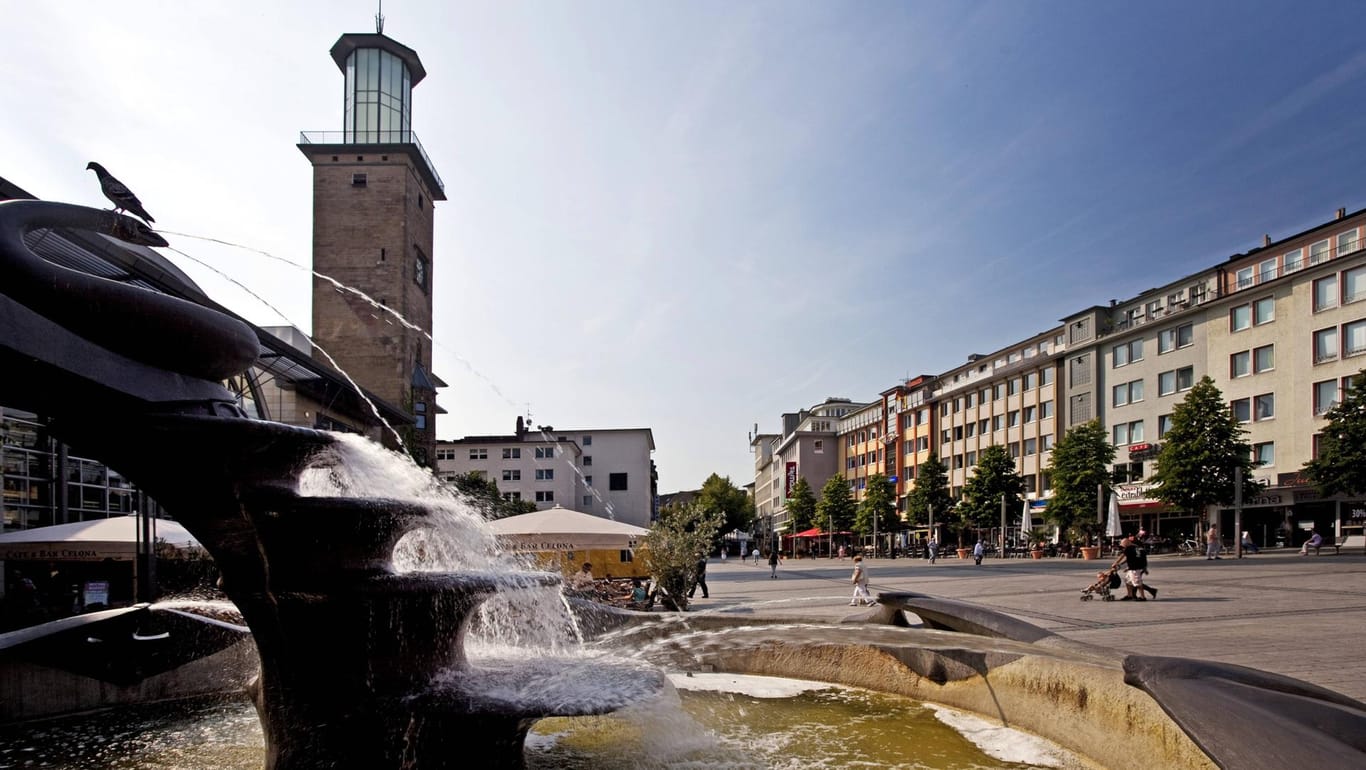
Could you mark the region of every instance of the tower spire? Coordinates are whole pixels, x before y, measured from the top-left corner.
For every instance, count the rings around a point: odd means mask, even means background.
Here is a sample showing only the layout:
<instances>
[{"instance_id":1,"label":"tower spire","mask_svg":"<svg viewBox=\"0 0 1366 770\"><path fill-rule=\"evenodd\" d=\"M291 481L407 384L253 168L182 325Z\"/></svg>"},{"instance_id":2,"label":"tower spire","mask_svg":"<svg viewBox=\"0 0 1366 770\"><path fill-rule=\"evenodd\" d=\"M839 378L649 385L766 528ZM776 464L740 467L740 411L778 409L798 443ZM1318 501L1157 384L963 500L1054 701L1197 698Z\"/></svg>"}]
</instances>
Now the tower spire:
<instances>
[{"instance_id":1,"label":"tower spire","mask_svg":"<svg viewBox=\"0 0 1366 770\"><path fill-rule=\"evenodd\" d=\"M378 0L378 11L375 17L376 31L379 34L383 34L384 17L382 11L382 0Z\"/></svg>"}]
</instances>

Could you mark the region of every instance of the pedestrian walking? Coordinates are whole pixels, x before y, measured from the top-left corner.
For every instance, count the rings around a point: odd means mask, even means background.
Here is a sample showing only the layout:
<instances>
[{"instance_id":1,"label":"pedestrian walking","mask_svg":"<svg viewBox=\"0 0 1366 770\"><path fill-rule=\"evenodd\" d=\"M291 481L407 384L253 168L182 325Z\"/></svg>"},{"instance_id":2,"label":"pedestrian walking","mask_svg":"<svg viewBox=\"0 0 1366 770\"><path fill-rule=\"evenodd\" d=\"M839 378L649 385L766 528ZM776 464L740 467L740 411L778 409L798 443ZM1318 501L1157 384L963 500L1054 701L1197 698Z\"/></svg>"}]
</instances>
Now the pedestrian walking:
<instances>
[{"instance_id":1,"label":"pedestrian walking","mask_svg":"<svg viewBox=\"0 0 1366 770\"><path fill-rule=\"evenodd\" d=\"M756 566L760 565L761 551L757 544L752 552L754 564Z\"/></svg>"},{"instance_id":2,"label":"pedestrian walking","mask_svg":"<svg viewBox=\"0 0 1366 770\"><path fill-rule=\"evenodd\" d=\"M1221 559L1219 552L1221 548L1221 544L1216 525L1212 523L1206 533L1207 553L1207 560Z\"/></svg>"},{"instance_id":3,"label":"pedestrian walking","mask_svg":"<svg viewBox=\"0 0 1366 770\"><path fill-rule=\"evenodd\" d=\"M984 547L982 542L979 539L974 546L973 551L974 564L980 566L984 553Z\"/></svg>"},{"instance_id":4,"label":"pedestrian walking","mask_svg":"<svg viewBox=\"0 0 1366 770\"><path fill-rule=\"evenodd\" d=\"M695 581L688 594L688 598L693 598L699 586L703 593L703 598L709 598L709 594L708 587L706 583L706 572L707 560L705 554L698 554L698 558L695 566Z\"/></svg>"},{"instance_id":5,"label":"pedestrian walking","mask_svg":"<svg viewBox=\"0 0 1366 770\"><path fill-rule=\"evenodd\" d=\"M938 544L935 538L931 537L928 542L927 551L929 560L931 564L935 564L938 553Z\"/></svg>"},{"instance_id":6,"label":"pedestrian walking","mask_svg":"<svg viewBox=\"0 0 1366 770\"><path fill-rule=\"evenodd\" d=\"M1144 577L1147 573L1147 562L1146 549L1132 536L1127 536L1120 542L1121 552L1112 565L1112 570L1117 570L1122 563L1126 569L1125 580L1126 596L1121 597L1120 601L1145 601L1144 592L1150 593L1155 600L1159 589L1145 584Z\"/></svg>"},{"instance_id":7,"label":"pedestrian walking","mask_svg":"<svg viewBox=\"0 0 1366 770\"><path fill-rule=\"evenodd\" d=\"M770 575L771 579L776 579L778 566L780 562L780 558L778 550L775 548L769 552L768 562L771 571Z\"/></svg>"},{"instance_id":8,"label":"pedestrian walking","mask_svg":"<svg viewBox=\"0 0 1366 770\"><path fill-rule=\"evenodd\" d=\"M864 566L862 554L853 556L854 570L850 581L854 584L853 595L850 602L850 606L856 606L861 603L870 606L876 603L873 599L868 588L868 574Z\"/></svg>"}]
</instances>

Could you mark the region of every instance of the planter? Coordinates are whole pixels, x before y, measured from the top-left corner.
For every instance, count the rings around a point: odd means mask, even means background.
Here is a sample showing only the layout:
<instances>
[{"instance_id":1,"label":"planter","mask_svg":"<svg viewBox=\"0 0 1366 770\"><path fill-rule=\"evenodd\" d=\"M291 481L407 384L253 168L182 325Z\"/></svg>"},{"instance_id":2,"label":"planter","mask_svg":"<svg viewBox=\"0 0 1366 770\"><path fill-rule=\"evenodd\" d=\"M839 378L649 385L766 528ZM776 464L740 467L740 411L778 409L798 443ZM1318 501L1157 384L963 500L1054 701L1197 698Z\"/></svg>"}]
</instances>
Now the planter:
<instances>
[{"instance_id":1,"label":"planter","mask_svg":"<svg viewBox=\"0 0 1366 770\"><path fill-rule=\"evenodd\" d=\"M1043 558L1044 554L1043 550L1035 550L1030 552L1033 559L1037 560Z\"/></svg>"},{"instance_id":2,"label":"planter","mask_svg":"<svg viewBox=\"0 0 1366 770\"><path fill-rule=\"evenodd\" d=\"M1096 560L1099 556L1100 548L1097 546L1082 546L1080 549L1084 560Z\"/></svg>"},{"instance_id":3,"label":"planter","mask_svg":"<svg viewBox=\"0 0 1366 770\"><path fill-rule=\"evenodd\" d=\"M956 549L958 559L968 559L971 553L971 550L966 548L960 548Z\"/></svg>"}]
</instances>

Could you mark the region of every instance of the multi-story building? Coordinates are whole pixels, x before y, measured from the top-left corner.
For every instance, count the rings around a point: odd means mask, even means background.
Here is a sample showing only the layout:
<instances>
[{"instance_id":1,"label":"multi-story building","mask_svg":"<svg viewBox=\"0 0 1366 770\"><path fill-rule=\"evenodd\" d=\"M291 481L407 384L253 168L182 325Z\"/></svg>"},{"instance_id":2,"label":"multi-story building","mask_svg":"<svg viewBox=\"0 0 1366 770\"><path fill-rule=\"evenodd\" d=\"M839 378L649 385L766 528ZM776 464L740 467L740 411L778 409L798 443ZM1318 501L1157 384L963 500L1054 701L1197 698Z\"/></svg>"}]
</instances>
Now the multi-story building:
<instances>
[{"instance_id":1,"label":"multi-story building","mask_svg":"<svg viewBox=\"0 0 1366 770\"><path fill-rule=\"evenodd\" d=\"M753 492L756 512L755 533L757 537L771 539L791 528L786 502L799 478L804 478L818 497L828 478L841 472L841 451L838 445L840 420L866 407L868 403L856 403L846 398L828 398L823 402L801 411L782 414L782 433L773 434L751 433L750 446L755 458L755 483Z\"/></svg>"},{"instance_id":2,"label":"multi-story building","mask_svg":"<svg viewBox=\"0 0 1366 770\"><path fill-rule=\"evenodd\" d=\"M1058 375L1059 363L1065 350L1061 327L1036 335L990 355L972 354L964 365L938 376L931 393L929 406L937 411L938 421L932 444L948 470L948 481L954 498L959 497L983 449L996 445L1006 446L1025 482L1026 498L1042 498L1049 488L1046 470L1053 445L1061 434L1057 411L1063 395Z\"/></svg>"},{"instance_id":3,"label":"multi-story building","mask_svg":"<svg viewBox=\"0 0 1366 770\"><path fill-rule=\"evenodd\" d=\"M934 451L935 411L930 405L935 379L928 375L920 375L882 393L888 414L887 425L892 429L895 420L894 441L888 443L888 448L894 455L888 466L896 468L898 510L905 517L907 510L907 499L919 475L919 467L927 461Z\"/></svg>"},{"instance_id":4,"label":"multi-story building","mask_svg":"<svg viewBox=\"0 0 1366 770\"><path fill-rule=\"evenodd\" d=\"M651 455L655 448L650 428L558 430L548 425L529 430L519 422L514 434L475 436L437 442L436 462L439 475L446 480L471 472L497 483L500 492L507 499L533 501L542 509L560 506L647 528L657 516L657 475Z\"/></svg>"},{"instance_id":5,"label":"multi-story building","mask_svg":"<svg viewBox=\"0 0 1366 770\"><path fill-rule=\"evenodd\" d=\"M886 409L883 399L854 410L838 420L839 465L844 477L848 481L855 500L862 500L866 491L868 477L880 474L887 477L895 475L895 447L889 455L887 439L895 442L895 431L888 433L885 419ZM889 456L894 461L888 464Z\"/></svg>"}]
</instances>

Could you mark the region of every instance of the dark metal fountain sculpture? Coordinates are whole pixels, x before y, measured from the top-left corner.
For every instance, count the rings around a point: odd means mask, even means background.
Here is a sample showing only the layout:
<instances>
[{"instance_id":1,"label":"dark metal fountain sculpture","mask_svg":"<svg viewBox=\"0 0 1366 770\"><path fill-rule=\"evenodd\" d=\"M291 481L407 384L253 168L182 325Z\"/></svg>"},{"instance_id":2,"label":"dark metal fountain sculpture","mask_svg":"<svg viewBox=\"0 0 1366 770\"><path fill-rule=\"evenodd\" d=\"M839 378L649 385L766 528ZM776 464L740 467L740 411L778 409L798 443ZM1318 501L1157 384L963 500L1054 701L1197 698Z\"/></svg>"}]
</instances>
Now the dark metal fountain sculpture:
<instances>
[{"instance_id":1,"label":"dark metal fountain sculpture","mask_svg":"<svg viewBox=\"0 0 1366 770\"><path fill-rule=\"evenodd\" d=\"M253 632L261 666L253 694L265 731L267 770L306 768L439 768L467 766L472 749L483 767L520 767L526 731L541 716L605 713L661 685L660 675L633 673L630 686L587 702L564 696L576 687L539 688L524 669L480 670L466 661L463 641L473 610L496 592L558 583L558 577L541 573L396 574L390 561L395 543L430 514L422 504L389 500L301 497L296 492L299 473L334 440L323 432L248 419L220 381L249 368L259 355L259 339L248 325L208 307L53 265L30 251L24 236L43 227L96 231L141 245L163 246L167 243L140 222L111 212L48 202L0 202L0 402L50 416L52 433L80 452L103 461L152 495L208 548L223 576L224 588ZM601 674L602 668L586 667L572 674L586 680Z\"/></svg>"}]
</instances>

